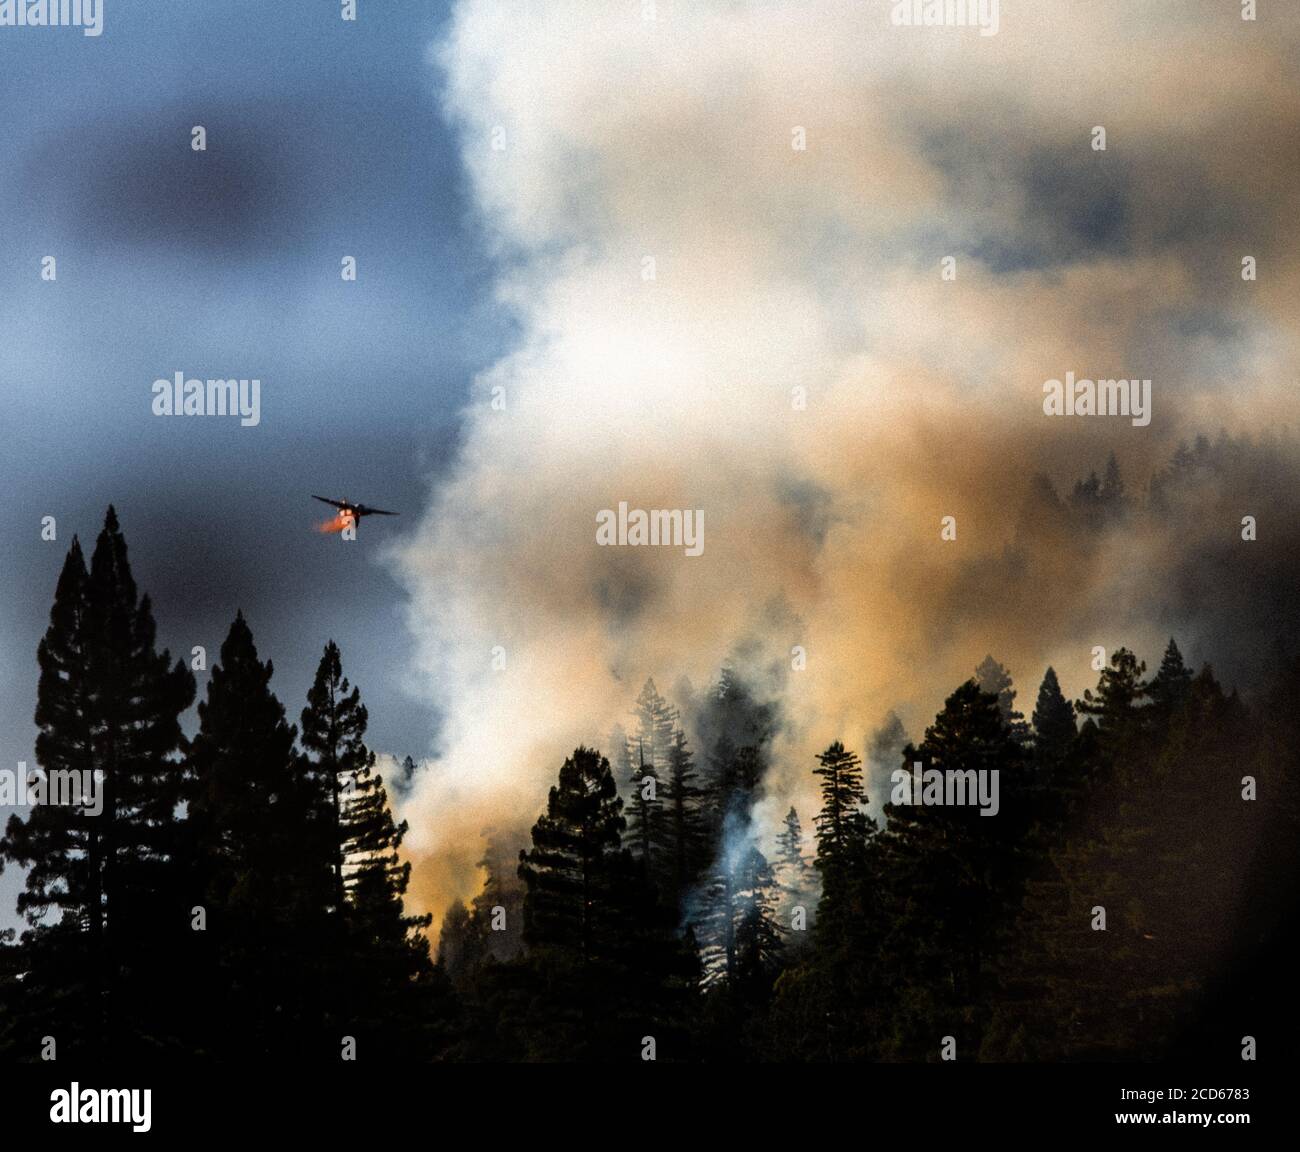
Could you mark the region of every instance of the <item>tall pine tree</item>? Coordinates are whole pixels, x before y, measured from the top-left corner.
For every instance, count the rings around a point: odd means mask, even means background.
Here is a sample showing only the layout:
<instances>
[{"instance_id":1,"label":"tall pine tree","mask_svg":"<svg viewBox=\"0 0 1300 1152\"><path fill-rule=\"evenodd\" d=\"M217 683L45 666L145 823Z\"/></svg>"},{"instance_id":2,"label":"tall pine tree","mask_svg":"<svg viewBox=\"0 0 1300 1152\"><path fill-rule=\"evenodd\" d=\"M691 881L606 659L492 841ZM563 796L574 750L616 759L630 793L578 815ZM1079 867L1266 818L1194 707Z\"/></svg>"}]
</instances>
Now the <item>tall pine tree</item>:
<instances>
[{"instance_id":1,"label":"tall pine tree","mask_svg":"<svg viewBox=\"0 0 1300 1152\"><path fill-rule=\"evenodd\" d=\"M179 717L193 699L194 683L187 669L157 649L150 599L138 595L115 511L110 506L87 573L79 542L74 539L59 579L49 628L39 648L36 757L50 786L71 778L81 786L80 803L36 805L26 821L10 817L0 854L30 867L18 908L32 927L24 937L33 965L32 1001L40 1000L35 986L42 978L57 981L61 990L54 998L69 1004L82 997L82 1008L68 1011L68 1034L88 1050L157 1050L173 1042L172 1018L152 991L165 986L172 971L165 955L175 947L183 923L170 865L179 845L182 771L173 754L183 745Z\"/></svg>"},{"instance_id":2,"label":"tall pine tree","mask_svg":"<svg viewBox=\"0 0 1300 1152\"><path fill-rule=\"evenodd\" d=\"M1166 648L1161 664L1149 687L1149 696L1153 705L1164 717L1174 711L1189 698L1193 678L1191 672L1186 666L1175 640L1171 637Z\"/></svg>"},{"instance_id":3,"label":"tall pine tree","mask_svg":"<svg viewBox=\"0 0 1300 1152\"><path fill-rule=\"evenodd\" d=\"M444 990L436 985L425 931L432 917L406 915L403 902L410 878L410 863L400 859L400 847L408 825L394 821L381 776L374 771L375 755L363 742L369 719L359 693L343 673L339 648L330 640L324 651L302 717L302 745L314 759L315 779L329 801L328 842L323 854L331 863L335 945L342 963L329 998L348 1034L362 1033L389 1054L429 1055L427 1010L437 1007Z\"/></svg>"},{"instance_id":4,"label":"tall pine tree","mask_svg":"<svg viewBox=\"0 0 1300 1152\"><path fill-rule=\"evenodd\" d=\"M327 992L318 954L330 941L329 911L336 899L334 858L328 849L329 796L318 774L295 749L296 730L287 723L284 707L269 688L274 666L260 660L249 628L241 612L233 623L210 673L206 699L198 705L200 728L192 744L189 810L194 851L190 864L193 903L205 911L207 931L196 934L204 948L196 958L205 985L200 1003L212 1013L204 1025L213 1048L224 1055L253 1054L265 1057L319 1053L325 1040L321 1028Z\"/></svg>"},{"instance_id":5,"label":"tall pine tree","mask_svg":"<svg viewBox=\"0 0 1300 1152\"><path fill-rule=\"evenodd\" d=\"M1046 671L1040 687L1034 712L1032 717L1035 749L1042 756L1052 760L1059 760L1068 751L1077 734L1074 706L1063 696L1055 670L1049 666Z\"/></svg>"}]
</instances>

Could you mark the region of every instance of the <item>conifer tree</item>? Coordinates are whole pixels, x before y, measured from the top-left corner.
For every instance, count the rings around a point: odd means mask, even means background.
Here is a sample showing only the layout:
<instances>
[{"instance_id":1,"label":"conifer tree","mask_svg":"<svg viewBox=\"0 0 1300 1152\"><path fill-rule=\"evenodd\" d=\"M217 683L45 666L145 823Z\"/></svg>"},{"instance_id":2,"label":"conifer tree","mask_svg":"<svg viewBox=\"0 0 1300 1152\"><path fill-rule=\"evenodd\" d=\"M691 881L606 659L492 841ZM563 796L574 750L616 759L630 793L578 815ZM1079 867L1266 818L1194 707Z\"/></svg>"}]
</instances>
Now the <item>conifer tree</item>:
<instances>
[{"instance_id":1,"label":"conifer tree","mask_svg":"<svg viewBox=\"0 0 1300 1152\"><path fill-rule=\"evenodd\" d=\"M447 909L440 928L436 962L443 968L454 987L461 992L468 991L485 955L484 938L470 911L462 901L457 898Z\"/></svg>"},{"instance_id":2,"label":"conifer tree","mask_svg":"<svg viewBox=\"0 0 1300 1152\"><path fill-rule=\"evenodd\" d=\"M1115 453L1112 451L1108 456L1105 473L1099 494L1099 499L1111 515L1117 515L1122 512L1125 498L1125 487Z\"/></svg>"},{"instance_id":3,"label":"conifer tree","mask_svg":"<svg viewBox=\"0 0 1300 1152\"><path fill-rule=\"evenodd\" d=\"M401 860L400 848L409 826L406 821L395 823L381 776L373 770L374 757L372 752L357 771L341 817L347 917L353 927L371 947L381 950L397 971L411 979L423 973L428 967L428 942L421 931L431 923L431 915L408 916L403 913L403 900L410 881L411 862Z\"/></svg>"},{"instance_id":4,"label":"conifer tree","mask_svg":"<svg viewBox=\"0 0 1300 1152\"><path fill-rule=\"evenodd\" d=\"M778 849L777 866L784 869L790 877L800 878L807 867L807 862L803 855L803 838L800 820L796 808L792 805L783 821L783 827L776 839Z\"/></svg>"},{"instance_id":5,"label":"conifer tree","mask_svg":"<svg viewBox=\"0 0 1300 1152\"><path fill-rule=\"evenodd\" d=\"M33 927L27 937L41 977L59 980L67 997L81 990L92 999L82 1011L68 1013L85 1027L84 1042L91 1046L156 1048L169 1042L171 1018L146 991L165 986L171 972L165 954L175 948L182 922L170 864L179 846L182 767L171 757L183 742L178 718L193 699L194 683L187 669L157 649L150 599L138 595L114 508L109 508L87 573L79 542L74 538L57 587L50 625L38 651L37 760L51 786L75 771L82 804L38 804L25 822L12 817L0 846L0 855L31 866L18 906ZM57 926L45 921L53 909L62 915Z\"/></svg>"},{"instance_id":6,"label":"conifer tree","mask_svg":"<svg viewBox=\"0 0 1300 1152\"><path fill-rule=\"evenodd\" d=\"M472 913L474 924L483 938L485 952L498 960L506 960L516 956L523 944L523 905L526 888L518 873L518 837L509 830L494 828L484 830L485 848L477 866L485 871L484 889L472 900Z\"/></svg>"},{"instance_id":7,"label":"conifer tree","mask_svg":"<svg viewBox=\"0 0 1300 1152\"><path fill-rule=\"evenodd\" d=\"M1148 687L1141 679L1147 668L1128 648L1121 647L1113 653L1109 667L1102 669L1095 696L1091 689L1085 689L1084 698L1076 704L1077 710L1084 715L1096 718L1096 723L1104 735L1116 734L1137 720L1140 703L1148 696Z\"/></svg>"},{"instance_id":8,"label":"conifer tree","mask_svg":"<svg viewBox=\"0 0 1300 1152\"><path fill-rule=\"evenodd\" d=\"M779 887L772 867L756 846L750 844L742 852L734 868L733 901L735 962L734 982L741 995L750 999L765 999L780 965L784 930L776 919L775 902Z\"/></svg>"},{"instance_id":9,"label":"conifer tree","mask_svg":"<svg viewBox=\"0 0 1300 1152\"><path fill-rule=\"evenodd\" d=\"M210 671L206 700L199 702L199 731L192 743L189 811L194 852L190 867L194 904L206 909L207 931L196 934L209 950L197 958L206 984L200 1003L212 1012L206 1024L213 1043L237 1053L251 1051L263 1056L318 1050L326 993L318 953L329 936L328 911L335 899L334 862L326 836L329 794L295 747L296 730L287 723L284 708L269 688L274 666L260 661L250 629L240 612L221 647L220 660Z\"/></svg>"},{"instance_id":10,"label":"conifer tree","mask_svg":"<svg viewBox=\"0 0 1300 1152\"><path fill-rule=\"evenodd\" d=\"M921 803L922 797L908 796L885 807L888 823L880 845L889 879L888 933L882 943L895 989L889 1002L895 1015L886 1046L887 1055L912 1057L932 1051L933 1030L942 1023L957 1037L959 1051L975 1053L986 1022L981 1007L993 982L992 955L1019 899L1022 863L1018 854L1032 813L1021 794L1023 750L1013 737L994 698L970 679L948 698L919 747L905 749L903 771L910 773L916 763L946 779L959 772L965 779L992 782L991 772L998 771L999 811L987 818L978 804Z\"/></svg>"},{"instance_id":11,"label":"conifer tree","mask_svg":"<svg viewBox=\"0 0 1300 1152\"><path fill-rule=\"evenodd\" d=\"M817 757L818 765L813 771L821 780L822 806L814 822L817 845L814 865L821 877L822 889L818 910L818 932L827 943L853 933L849 923L858 883L866 873L870 842L875 832L875 824L861 808L868 802L863 789L860 759L837 740Z\"/></svg>"},{"instance_id":12,"label":"conifer tree","mask_svg":"<svg viewBox=\"0 0 1300 1152\"><path fill-rule=\"evenodd\" d=\"M833 887L837 870L856 859L870 832L870 821L861 808L866 801L862 783L861 764L857 755L845 749L841 742L836 741L817 757L819 766L812 771L821 778L822 808L815 821L815 833L818 846L816 864L822 874L824 887Z\"/></svg>"},{"instance_id":13,"label":"conifer tree","mask_svg":"<svg viewBox=\"0 0 1300 1152\"><path fill-rule=\"evenodd\" d=\"M1193 678L1191 672L1186 666L1174 639L1170 637L1161 664L1149 687L1149 695L1154 707L1165 715L1173 711L1186 701L1190 693Z\"/></svg>"},{"instance_id":14,"label":"conifer tree","mask_svg":"<svg viewBox=\"0 0 1300 1152\"><path fill-rule=\"evenodd\" d=\"M88 583L89 668L95 687L97 720L96 757L105 771L106 805L117 822L115 855L107 861L108 897L115 926L126 936L141 937L158 919L158 903L167 893L166 864L176 852L182 827L176 811L182 797L182 770L171 755L183 744L179 716L194 701L194 678L179 660L174 666L168 653L155 651L156 632L149 596L138 596L115 511L110 506L93 555Z\"/></svg>"},{"instance_id":15,"label":"conifer tree","mask_svg":"<svg viewBox=\"0 0 1300 1152\"><path fill-rule=\"evenodd\" d=\"M1207 994L1207 977L1240 934L1234 920L1206 912L1236 903L1246 886L1247 857L1234 850L1257 816L1248 803L1205 804L1206 795L1236 795L1244 750L1247 757L1255 734L1238 702L1225 696L1207 669L1189 687L1192 704L1142 727L1130 722L1113 723L1105 760L1093 771L1090 795L1027 888L1003 983L1007 1005L988 1057L995 1059L1093 1060L1185 1058L1198 1008ZM1130 684L1135 677L1136 660L1124 660ZM1218 1052L1222 1034L1217 1030L1208 1043ZM1129 696L1126 684L1117 699Z\"/></svg>"},{"instance_id":16,"label":"conifer tree","mask_svg":"<svg viewBox=\"0 0 1300 1152\"><path fill-rule=\"evenodd\" d=\"M59 1002L68 1021L72 1044L96 1047L104 1041L100 990L105 985L103 934L103 863L106 855L103 834L107 822L86 812L83 806L35 805L25 820L10 814L0 849L0 856L29 868L16 908L29 926L22 939L35 979L52 989L62 988ZM79 541L74 537L59 577L48 628L37 650L40 673L38 688L36 757L48 780L55 772L91 773L97 766L91 739L96 722L92 680L88 665L87 574ZM51 1001L45 988L34 984L27 988L28 1019L14 1019L12 1045L29 1058L43 1027L49 1027Z\"/></svg>"},{"instance_id":17,"label":"conifer tree","mask_svg":"<svg viewBox=\"0 0 1300 1152\"><path fill-rule=\"evenodd\" d=\"M693 756L683 731L679 727L675 732L670 754L664 798L667 836L672 866L670 901L672 907L678 908L693 879L707 862L704 858L706 839L700 808L705 791L695 783L696 773Z\"/></svg>"},{"instance_id":18,"label":"conifer tree","mask_svg":"<svg viewBox=\"0 0 1300 1152\"><path fill-rule=\"evenodd\" d=\"M368 721L367 711L360 701L359 689L352 687L342 672L340 651L332 639L327 643L308 694L308 704L301 714L302 745L313 761L320 785L329 798L330 814L328 838L334 889L332 907L341 913L345 900L345 866L352 832L344 811L344 798L357 786L360 773L374 764L374 756L362 742Z\"/></svg>"},{"instance_id":19,"label":"conifer tree","mask_svg":"<svg viewBox=\"0 0 1300 1152\"><path fill-rule=\"evenodd\" d=\"M437 994L424 986L435 978L424 933L432 916L407 916L403 904L412 866L400 858L400 847L408 826L394 821L381 776L374 771L375 755L363 742L369 718L358 691L343 674L340 650L332 640L324 650L302 717L302 745L314 759L313 779L328 802L328 842L323 855L330 862L333 882L331 902L342 968L330 997L346 1024L382 1042L390 1052L422 1053L422 1011L428 1006L420 993Z\"/></svg>"},{"instance_id":20,"label":"conifer tree","mask_svg":"<svg viewBox=\"0 0 1300 1152\"><path fill-rule=\"evenodd\" d=\"M1077 732L1073 705L1063 696L1055 670L1049 666L1045 672L1032 718L1035 748L1042 755L1054 761L1062 757L1074 741Z\"/></svg>"},{"instance_id":21,"label":"conifer tree","mask_svg":"<svg viewBox=\"0 0 1300 1152\"><path fill-rule=\"evenodd\" d=\"M1014 708L1016 693L1009 671L988 654L975 671L975 678L981 690L997 698L999 711L1013 738L1022 743L1028 739L1028 729L1022 713Z\"/></svg>"},{"instance_id":22,"label":"conifer tree","mask_svg":"<svg viewBox=\"0 0 1300 1152\"><path fill-rule=\"evenodd\" d=\"M627 821L628 838L646 876L650 877L654 851L663 836L663 797L659 794L660 782L659 774L654 762L646 762L644 742L638 738L635 754Z\"/></svg>"},{"instance_id":23,"label":"conifer tree","mask_svg":"<svg viewBox=\"0 0 1300 1152\"><path fill-rule=\"evenodd\" d=\"M634 749L638 741L645 760L658 768L667 765L674 740L677 714L657 690L653 679L647 679L636 701L634 712L638 726L629 743L629 747Z\"/></svg>"},{"instance_id":24,"label":"conifer tree","mask_svg":"<svg viewBox=\"0 0 1300 1152\"><path fill-rule=\"evenodd\" d=\"M672 933L672 917L655 901L621 842L625 825L620 798L607 760L593 749L579 747L561 768L558 786L551 788L546 811L532 827L532 849L521 852L519 871L527 886L524 908L525 939L530 951L528 970L544 981L545 993L529 997L522 1029L529 1058L590 1058L638 1059L641 1035L678 1036L690 990L689 957Z\"/></svg>"},{"instance_id":25,"label":"conifer tree","mask_svg":"<svg viewBox=\"0 0 1300 1152\"><path fill-rule=\"evenodd\" d=\"M629 742L629 754L632 764L631 798L627 808L629 839L648 877L666 899L672 901L675 871L673 835L663 789L670 767L675 737L677 714L659 693L652 679L647 679L633 709L637 722L636 730Z\"/></svg>"},{"instance_id":26,"label":"conifer tree","mask_svg":"<svg viewBox=\"0 0 1300 1152\"><path fill-rule=\"evenodd\" d=\"M97 767L91 739L96 720L89 660L86 586L88 578L79 541L74 537L59 577L48 628L38 648L37 761L47 775L60 771L91 772ZM103 929L102 850L97 841L104 825L84 814L82 807L34 806L26 820L11 814L0 849L3 856L29 867L25 888L18 896L18 911L34 926L52 910L72 918L93 934Z\"/></svg>"},{"instance_id":27,"label":"conifer tree","mask_svg":"<svg viewBox=\"0 0 1300 1152\"><path fill-rule=\"evenodd\" d=\"M531 949L558 949L573 954L584 964L606 952L618 927L612 922L612 895L623 881L625 855L621 842L626 823L608 761L595 750L580 746L561 768L558 785L551 788L546 811L533 826L531 850L521 851L519 871L527 886L524 908L524 938Z\"/></svg>"}]
</instances>

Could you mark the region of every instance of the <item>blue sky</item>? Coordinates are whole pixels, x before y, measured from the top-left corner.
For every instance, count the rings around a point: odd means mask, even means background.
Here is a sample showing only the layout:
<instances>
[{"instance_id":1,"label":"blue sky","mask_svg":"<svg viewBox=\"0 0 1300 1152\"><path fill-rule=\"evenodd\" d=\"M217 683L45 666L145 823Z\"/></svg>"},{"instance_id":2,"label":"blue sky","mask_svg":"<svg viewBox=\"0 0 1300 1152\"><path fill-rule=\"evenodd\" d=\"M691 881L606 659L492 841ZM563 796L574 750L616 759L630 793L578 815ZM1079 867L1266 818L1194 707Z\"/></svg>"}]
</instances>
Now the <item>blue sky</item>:
<instances>
[{"instance_id":1,"label":"blue sky","mask_svg":"<svg viewBox=\"0 0 1300 1152\"><path fill-rule=\"evenodd\" d=\"M9 516L0 558L0 764L33 761L36 654L60 565L74 532L90 550L110 501L118 509L138 583L153 596L160 639L177 656L203 644L212 662L237 608L247 615L262 654L276 663L275 687L295 722L322 647L332 636L370 709L372 742L383 751L428 753L437 718L403 686L410 651L401 590L379 557L383 546L411 529L455 443L458 415L474 373L509 345L508 323L493 303L489 267L428 53L446 18L446 5L404 0L362 5L357 23L342 22L337 5L313 0L162 5L109 0L98 40L69 29L0 29L0 393L5 425L0 470ZM253 429L222 418L160 418L151 414L151 382L179 371L195 377L258 377L262 382L262 423ZM355 545L312 531L328 511L311 494L341 495L408 513L405 519L367 521ZM8 918L18 876L0 876L0 907ZM358 282L339 279L344 254L358 258ZM190 129L207 128L207 153L190 150ZM39 538L43 516L57 517L57 542ZM57 258L57 282L41 281L40 260Z\"/></svg>"}]
</instances>

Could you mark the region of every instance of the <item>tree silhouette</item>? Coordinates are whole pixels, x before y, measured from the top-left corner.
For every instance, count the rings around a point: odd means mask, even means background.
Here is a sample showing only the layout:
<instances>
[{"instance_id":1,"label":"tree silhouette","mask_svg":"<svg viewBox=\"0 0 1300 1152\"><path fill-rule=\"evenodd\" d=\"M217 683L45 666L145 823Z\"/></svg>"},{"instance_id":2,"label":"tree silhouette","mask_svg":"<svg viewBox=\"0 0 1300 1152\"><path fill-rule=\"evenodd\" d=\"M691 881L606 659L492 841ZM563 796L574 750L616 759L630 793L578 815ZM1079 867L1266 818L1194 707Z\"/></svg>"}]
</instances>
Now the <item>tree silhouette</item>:
<instances>
[{"instance_id":1,"label":"tree silhouette","mask_svg":"<svg viewBox=\"0 0 1300 1152\"><path fill-rule=\"evenodd\" d=\"M1137 721L1139 706L1148 694L1147 686L1141 678L1147 667L1129 649L1121 647L1113 653L1109 667L1102 669L1095 695L1090 689L1085 689L1084 698L1075 705L1080 713L1095 718L1098 726L1104 733L1113 734L1121 731Z\"/></svg>"},{"instance_id":2,"label":"tree silhouette","mask_svg":"<svg viewBox=\"0 0 1300 1152\"><path fill-rule=\"evenodd\" d=\"M1024 743L1028 738L1028 727L1025 723L1023 714L1014 708L1016 693L1009 671L989 654L976 669L975 678L981 690L997 698L999 711L1014 739Z\"/></svg>"},{"instance_id":3,"label":"tree silhouette","mask_svg":"<svg viewBox=\"0 0 1300 1152\"><path fill-rule=\"evenodd\" d=\"M328 797L318 775L295 750L296 730L286 722L284 707L271 691L272 663L260 662L249 626L240 612L221 647L220 662L211 668L206 699L199 704L200 729L192 744L189 810L194 855L191 865L194 903L206 909L210 946L203 963L207 985L202 1003L213 1013L206 1024L215 1047L228 1057L249 1052L264 1056L323 1051L320 1027L326 995L321 969L311 961L317 944L329 936L328 911L335 906L334 857L327 849Z\"/></svg>"},{"instance_id":4,"label":"tree silhouette","mask_svg":"<svg viewBox=\"0 0 1300 1152\"><path fill-rule=\"evenodd\" d=\"M330 816L321 855L331 865L332 881L331 907L338 966L329 996L344 1031L377 1040L390 1055L425 1056L427 1013L442 1013L446 990L434 972L425 935L432 916L409 916L402 905L409 882L411 863L401 860L400 847L408 825L393 820L382 778L374 770L375 756L363 742L369 718L358 691L344 676L339 648L331 640L324 649L302 718L302 742L316 770L305 778L316 783Z\"/></svg>"},{"instance_id":5,"label":"tree silhouette","mask_svg":"<svg viewBox=\"0 0 1300 1152\"><path fill-rule=\"evenodd\" d=\"M1049 666L1041 683L1035 708L1032 718L1035 750L1041 755L1051 760L1059 760L1071 746L1077 734L1074 706L1063 696L1055 670Z\"/></svg>"},{"instance_id":6,"label":"tree silhouette","mask_svg":"<svg viewBox=\"0 0 1300 1152\"><path fill-rule=\"evenodd\" d=\"M521 1022L525 1052L531 1058L639 1058L638 1044L647 1031L668 1037L681 1031L680 1017L691 990L688 958L672 933L672 921L653 898L621 841L626 822L608 761L595 750L580 746L560 769L559 784L550 790L546 811L532 827L532 849L521 852L519 871L527 886L524 908L524 933L531 956L520 974L529 988L539 979L548 990L544 999L530 997L527 1019Z\"/></svg>"},{"instance_id":7,"label":"tree silhouette","mask_svg":"<svg viewBox=\"0 0 1300 1152\"><path fill-rule=\"evenodd\" d=\"M1149 687L1148 694L1154 707L1163 717L1180 706L1189 698L1193 678L1183 659L1174 639L1170 637L1161 664Z\"/></svg>"},{"instance_id":8,"label":"tree silhouette","mask_svg":"<svg viewBox=\"0 0 1300 1152\"><path fill-rule=\"evenodd\" d=\"M172 755L183 745L179 717L194 699L194 680L183 665L155 649L155 629L149 597L139 597L115 511L110 505L87 572L78 540L74 538L58 582L49 627L39 647L36 758L51 786L75 772L82 804L41 804L24 821L12 816L0 845L0 854L30 867L17 907L32 927L26 937L31 958L40 957L30 989L34 999L41 980L57 980L72 1035L89 1050L154 1050L169 1043L171 1016L151 989L168 987L174 974L165 955L177 946L182 921L171 862L179 849L182 768Z\"/></svg>"}]
</instances>

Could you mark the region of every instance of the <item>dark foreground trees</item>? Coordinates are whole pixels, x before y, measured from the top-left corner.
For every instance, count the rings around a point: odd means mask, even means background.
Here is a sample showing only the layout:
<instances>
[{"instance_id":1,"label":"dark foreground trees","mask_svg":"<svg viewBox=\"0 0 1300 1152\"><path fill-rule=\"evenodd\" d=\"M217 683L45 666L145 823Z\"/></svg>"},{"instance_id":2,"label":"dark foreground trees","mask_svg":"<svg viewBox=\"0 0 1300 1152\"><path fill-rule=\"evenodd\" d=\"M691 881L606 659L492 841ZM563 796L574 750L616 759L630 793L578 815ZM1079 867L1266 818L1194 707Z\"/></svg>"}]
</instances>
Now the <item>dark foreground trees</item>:
<instances>
[{"instance_id":1,"label":"dark foreground trees","mask_svg":"<svg viewBox=\"0 0 1300 1152\"><path fill-rule=\"evenodd\" d=\"M37 804L25 819L12 815L0 840L0 857L28 868L18 907L28 923L19 940L0 950L0 1050L8 1057L164 1055L173 1052L225 1059L338 1058L347 1038L375 1053L435 1056L448 1041L451 993L430 959L421 920L402 911L409 866L397 860L404 825L395 825L371 753L364 747L365 710L343 676L338 648L328 645L303 718L305 756L270 685L273 666L260 660L246 619L237 615L208 679L197 735L186 745L179 720L196 693L191 672L156 650L150 600L137 594L115 513L110 508L88 571L74 539L58 583L50 624L39 651L37 763L48 779L67 772L97 784L82 804Z\"/></svg>"},{"instance_id":2,"label":"dark foreground trees","mask_svg":"<svg viewBox=\"0 0 1300 1152\"><path fill-rule=\"evenodd\" d=\"M36 761L43 773L100 773L89 804L42 805L6 823L0 858L26 867L21 937L0 938L0 1053L6 1058L143 1055L231 1060L400 1059L643 1061L1102 1060L1239 1059L1244 1036L1277 1051L1287 1044L1286 990L1296 939L1298 684L1294 659L1249 708L1205 667L1193 672L1171 639L1153 676L1135 653L1121 647L1080 702L1067 701L1055 671L1046 669L1027 724L1008 670L991 656L946 698L920 742L908 743L896 718L873 748L872 797L857 754L837 739L804 767L821 803L802 821L785 796L769 794L777 710L734 666L679 711L648 682L634 705L635 735L612 748L622 781L599 751L580 746L563 763L535 824L488 830L482 892L446 913L433 961L424 918L410 914L403 835L366 740L368 716L335 644L326 645L296 731L243 615L237 615L206 682L193 741L183 740L179 719L195 696L191 672L157 649L149 598L138 595L111 509L88 568L76 541L68 552L39 654ZM754 818L785 813L778 835ZM805 828L816 834L815 859L805 857Z\"/></svg>"},{"instance_id":3,"label":"dark foreground trees","mask_svg":"<svg viewBox=\"0 0 1300 1152\"><path fill-rule=\"evenodd\" d=\"M181 796L182 769L175 756L183 741L178 717L194 699L194 682L187 669L156 650L151 604L137 593L115 512L110 506L87 572L79 542L74 538L57 585L49 626L39 648L36 761L47 782L73 781L83 802L36 805L26 820L11 814L0 844L0 860L14 860L30 869L17 906L29 925L22 939L23 1004L30 1006L5 1029L18 1050L33 1054L42 1037L52 1034L68 1048L95 1054L165 1048L165 1000L154 993L168 984L167 952L175 941L176 922L159 919L159 905L176 904L178 878L171 867L183 835L176 809Z\"/></svg>"},{"instance_id":4,"label":"dark foreground trees","mask_svg":"<svg viewBox=\"0 0 1300 1152\"><path fill-rule=\"evenodd\" d=\"M596 751L581 746L564 762L543 814L531 828L532 847L520 853L519 874L527 886L523 907L523 938L529 954L511 963L489 966L482 976L480 994L509 1033L502 1055L519 1059L598 1059L624 1062L640 1059L647 1043L670 1060L686 1055L686 1022L694 987L693 954L675 934L673 917L660 903L642 865L623 844L626 822L609 762Z\"/></svg>"}]
</instances>

